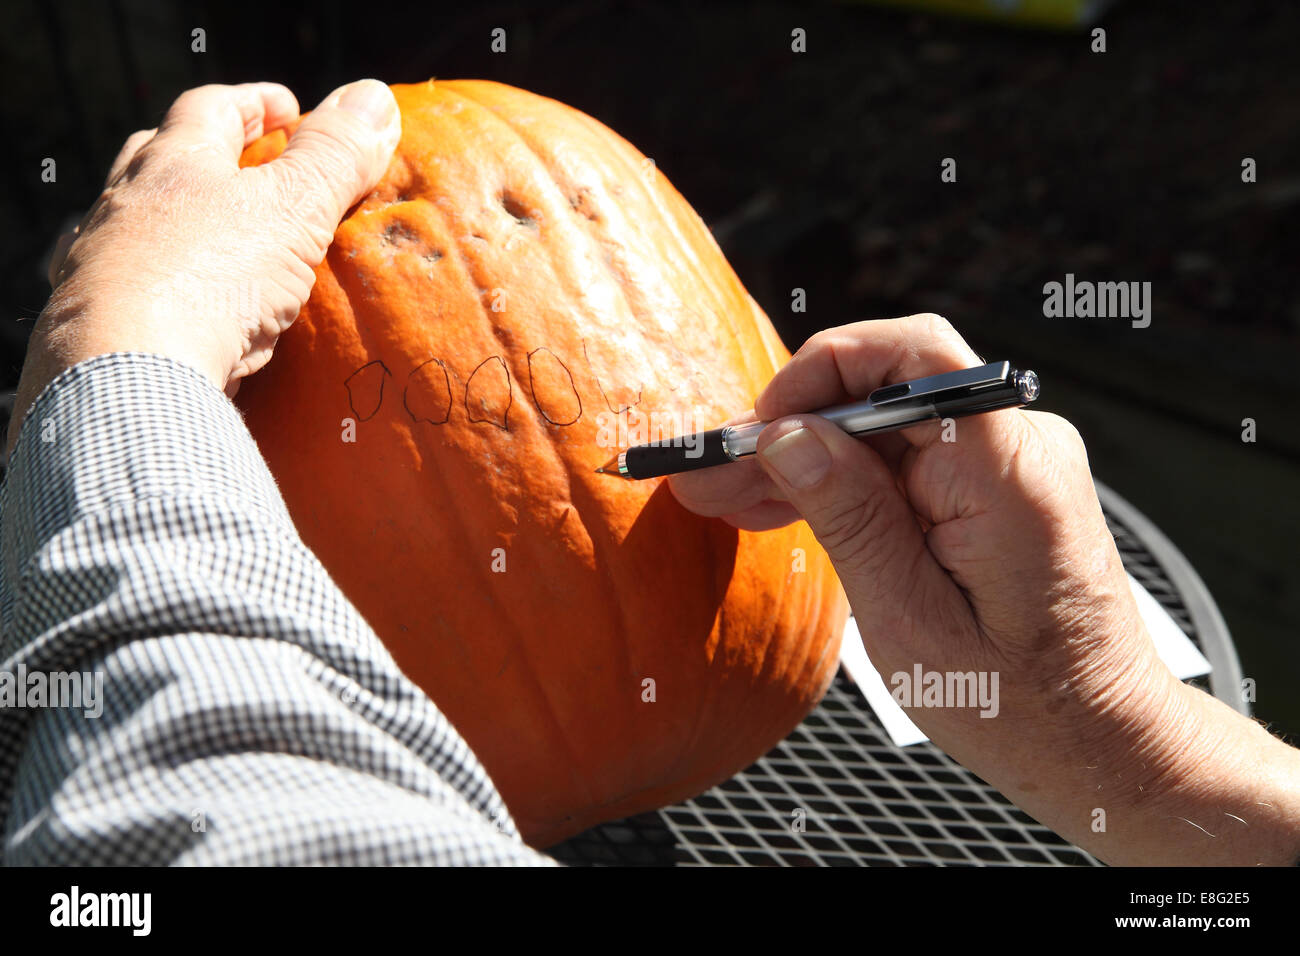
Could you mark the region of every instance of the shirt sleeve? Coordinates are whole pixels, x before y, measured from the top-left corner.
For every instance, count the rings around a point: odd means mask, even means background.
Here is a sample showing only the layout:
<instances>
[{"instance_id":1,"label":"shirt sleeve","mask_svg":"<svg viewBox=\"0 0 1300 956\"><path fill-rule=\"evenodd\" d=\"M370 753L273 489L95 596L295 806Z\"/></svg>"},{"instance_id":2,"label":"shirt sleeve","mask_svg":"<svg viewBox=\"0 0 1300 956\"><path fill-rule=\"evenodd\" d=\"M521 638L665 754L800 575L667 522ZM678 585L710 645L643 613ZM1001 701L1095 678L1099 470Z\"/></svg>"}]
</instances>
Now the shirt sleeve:
<instances>
[{"instance_id":1,"label":"shirt sleeve","mask_svg":"<svg viewBox=\"0 0 1300 956\"><path fill-rule=\"evenodd\" d=\"M296 532L277 487L235 406L194 368L161 356L125 352L99 356L66 369L41 393L24 422L0 495L0 859L11 865L73 864L555 864L523 843L497 791L471 750L431 700L407 678Z\"/></svg>"}]
</instances>

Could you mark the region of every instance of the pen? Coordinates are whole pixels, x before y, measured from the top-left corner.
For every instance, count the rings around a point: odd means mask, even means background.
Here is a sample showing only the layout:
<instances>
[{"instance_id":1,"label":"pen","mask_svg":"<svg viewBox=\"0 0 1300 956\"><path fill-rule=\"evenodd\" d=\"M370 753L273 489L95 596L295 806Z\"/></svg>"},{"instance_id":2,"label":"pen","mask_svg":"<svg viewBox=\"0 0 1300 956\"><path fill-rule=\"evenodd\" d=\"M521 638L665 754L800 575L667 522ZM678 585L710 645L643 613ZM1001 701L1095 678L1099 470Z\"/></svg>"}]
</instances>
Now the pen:
<instances>
[{"instance_id":1,"label":"pen","mask_svg":"<svg viewBox=\"0 0 1300 956\"><path fill-rule=\"evenodd\" d=\"M809 412L831 421L850 435L863 435L900 429L931 419L954 418L976 413L1026 405L1036 400L1041 390L1037 374L1030 370L1020 371L1004 361L879 387L864 400ZM595 471L630 480L659 477L729 463L755 454L758 436L769 422L749 422L626 448Z\"/></svg>"}]
</instances>

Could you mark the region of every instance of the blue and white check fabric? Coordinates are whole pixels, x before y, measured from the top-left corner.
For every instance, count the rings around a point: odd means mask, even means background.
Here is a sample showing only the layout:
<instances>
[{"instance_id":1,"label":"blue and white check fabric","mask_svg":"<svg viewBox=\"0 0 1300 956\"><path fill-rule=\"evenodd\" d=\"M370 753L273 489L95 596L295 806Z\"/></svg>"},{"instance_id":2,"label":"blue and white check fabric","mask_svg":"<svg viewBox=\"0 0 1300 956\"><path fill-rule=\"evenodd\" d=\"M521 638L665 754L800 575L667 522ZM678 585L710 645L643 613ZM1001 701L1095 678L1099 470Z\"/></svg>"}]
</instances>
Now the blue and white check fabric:
<instances>
[{"instance_id":1,"label":"blue and white check fabric","mask_svg":"<svg viewBox=\"0 0 1300 956\"><path fill-rule=\"evenodd\" d=\"M234 405L195 369L162 356L113 352L65 369L36 400L23 425L0 495L0 856L6 864L554 864L522 843L496 789L463 739L423 692L407 679L295 530L277 487ZM93 708L25 693L44 675L67 690L73 674L102 682L102 697Z\"/></svg>"}]
</instances>

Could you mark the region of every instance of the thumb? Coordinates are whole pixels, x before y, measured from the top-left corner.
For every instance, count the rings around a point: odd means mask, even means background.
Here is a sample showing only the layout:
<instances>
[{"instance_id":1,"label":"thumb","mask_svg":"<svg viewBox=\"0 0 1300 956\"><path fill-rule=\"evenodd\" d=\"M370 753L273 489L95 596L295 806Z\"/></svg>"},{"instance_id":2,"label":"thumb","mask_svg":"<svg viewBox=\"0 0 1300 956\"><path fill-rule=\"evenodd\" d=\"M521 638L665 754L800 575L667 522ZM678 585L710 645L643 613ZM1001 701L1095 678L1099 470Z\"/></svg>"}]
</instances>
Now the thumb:
<instances>
[{"instance_id":1,"label":"thumb","mask_svg":"<svg viewBox=\"0 0 1300 956\"><path fill-rule=\"evenodd\" d=\"M280 157L261 169L274 181L274 190L288 219L307 226L313 236L324 235L325 241L318 252L322 255L345 212L375 186L385 173L401 134L400 114L392 91L379 80L363 79L336 89L300 123Z\"/></svg>"},{"instance_id":2,"label":"thumb","mask_svg":"<svg viewBox=\"0 0 1300 956\"><path fill-rule=\"evenodd\" d=\"M956 586L931 555L914 511L897 486L893 472L871 446L847 434L826 420L814 415L799 415L776 420L760 435L757 454L760 464L803 517L829 555L846 590L860 630L878 668L885 666L888 653L876 653L901 640L910 641L943 630L939 625L967 606ZM923 650L913 646L912 655Z\"/></svg>"}]
</instances>

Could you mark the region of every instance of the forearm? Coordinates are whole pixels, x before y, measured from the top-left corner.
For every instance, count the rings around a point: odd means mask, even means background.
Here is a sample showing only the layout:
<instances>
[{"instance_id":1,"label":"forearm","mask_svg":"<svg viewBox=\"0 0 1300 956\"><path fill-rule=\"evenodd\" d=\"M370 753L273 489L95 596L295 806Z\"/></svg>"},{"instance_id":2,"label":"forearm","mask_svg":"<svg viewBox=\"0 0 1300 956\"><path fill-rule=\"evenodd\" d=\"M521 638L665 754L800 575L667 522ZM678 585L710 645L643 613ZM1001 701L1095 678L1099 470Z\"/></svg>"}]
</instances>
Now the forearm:
<instances>
[{"instance_id":1,"label":"forearm","mask_svg":"<svg viewBox=\"0 0 1300 956\"><path fill-rule=\"evenodd\" d=\"M1132 662L1121 676L1092 687L1085 676L1073 681L1073 700L1055 714L1005 714L1008 720L983 747L956 756L1043 824L1111 865L1295 865L1300 858L1300 753L1210 695L1177 680L1152 653ZM1074 703L1088 709L1086 717L1069 713Z\"/></svg>"},{"instance_id":2,"label":"forearm","mask_svg":"<svg viewBox=\"0 0 1300 956\"><path fill-rule=\"evenodd\" d=\"M1300 858L1300 752L1270 734L1263 726L1236 712L1222 702L1196 688L1179 683L1177 691L1185 717L1178 728L1162 743L1170 769L1159 784L1152 807L1146 812L1147 833L1131 850L1121 841L1097 841L1095 853L1111 862L1137 864L1210 865L1296 865Z\"/></svg>"}]
</instances>

